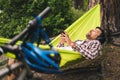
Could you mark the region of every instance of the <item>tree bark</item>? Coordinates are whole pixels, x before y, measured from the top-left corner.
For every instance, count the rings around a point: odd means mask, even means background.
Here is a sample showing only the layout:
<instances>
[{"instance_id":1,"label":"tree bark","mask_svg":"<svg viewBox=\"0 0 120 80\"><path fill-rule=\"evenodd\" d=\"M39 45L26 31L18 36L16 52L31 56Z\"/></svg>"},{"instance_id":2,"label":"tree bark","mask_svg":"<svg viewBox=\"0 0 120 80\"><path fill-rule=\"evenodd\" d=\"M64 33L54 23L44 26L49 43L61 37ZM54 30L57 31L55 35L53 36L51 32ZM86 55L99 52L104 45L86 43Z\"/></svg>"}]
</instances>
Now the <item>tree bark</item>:
<instances>
[{"instance_id":1,"label":"tree bark","mask_svg":"<svg viewBox=\"0 0 120 80\"><path fill-rule=\"evenodd\" d=\"M75 9L83 9L84 7L84 0L73 0L73 5Z\"/></svg>"},{"instance_id":2,"label":"tree bark","mask_svg":"<svg viewBox=\"0 0 120 80\"><path fill-rule=\"evenodd\" d=\"M102 25L106 28L104 29L108 29L112 32L116 32L120 31L120 22L119 24L120 18L120 8L119 10L120 6L119 4L120 2L119 0L103 0L101 1L102 5L101 8L102 6L102 13L103 13L101 17L102 19Z\"/></svg>"},{"instance_id":3,"label":"tree bark","mask_svg":"<svg viewBox=\"0 0 120 80\"><path fill-rule=\"evenodd\" d=\"M101 6L101 26L105 31L107 36L109 36L111 33L120 32L120 7L119 3L120 5L120 0L89 0L89 2L88 9L89 9L99 3Z\"/></svg>"},{"instance_id":4,"label":"tree bark","mask_svg":"<svg viewBox=\"0 0 120 80\"><path fill-rule=\"evenodd\" d=\"M88 11L90 9L100 2L100 0L88 0Z\"/></svg>"}]
</instances>

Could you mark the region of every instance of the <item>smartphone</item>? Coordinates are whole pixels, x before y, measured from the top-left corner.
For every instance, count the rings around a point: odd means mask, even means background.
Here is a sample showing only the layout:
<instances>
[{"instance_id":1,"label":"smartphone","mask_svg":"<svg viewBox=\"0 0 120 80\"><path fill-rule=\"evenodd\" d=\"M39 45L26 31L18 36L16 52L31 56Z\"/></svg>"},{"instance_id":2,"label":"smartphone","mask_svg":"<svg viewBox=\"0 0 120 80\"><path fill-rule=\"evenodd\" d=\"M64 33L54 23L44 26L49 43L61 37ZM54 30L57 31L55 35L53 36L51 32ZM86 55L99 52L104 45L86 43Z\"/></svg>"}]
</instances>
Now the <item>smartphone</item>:
<instances>
[{"instance_id":1,"label":"smartphone","mask_svg":"<svg viewBox=\"0 0 120 80\"><path fill-rule=\"evenodd\" d=\"M61 30L60 32L61 34L65 34L64 30Z\"/></svg>"}]
</instances>

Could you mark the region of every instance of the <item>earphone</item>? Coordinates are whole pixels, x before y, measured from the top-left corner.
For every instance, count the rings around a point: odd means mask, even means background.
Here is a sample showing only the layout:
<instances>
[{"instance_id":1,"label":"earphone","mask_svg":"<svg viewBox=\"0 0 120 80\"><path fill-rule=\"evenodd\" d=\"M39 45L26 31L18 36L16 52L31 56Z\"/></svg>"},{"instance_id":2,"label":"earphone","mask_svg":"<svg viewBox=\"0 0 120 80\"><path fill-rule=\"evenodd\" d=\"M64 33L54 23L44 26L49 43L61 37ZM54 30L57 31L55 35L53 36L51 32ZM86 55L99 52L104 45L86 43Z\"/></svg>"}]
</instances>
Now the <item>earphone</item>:
<instances>
[{"instance_id":1,"label":"earphone","mask_svg":"<svg viewBox=\"0 0 120 80\"><path fill-rule=\"evenodd\" d=\"M101 45L102 44L104 43L106 39L104 34L102 34L95 39L99 41L100 41Z\"/></svg>"}]
</instances>

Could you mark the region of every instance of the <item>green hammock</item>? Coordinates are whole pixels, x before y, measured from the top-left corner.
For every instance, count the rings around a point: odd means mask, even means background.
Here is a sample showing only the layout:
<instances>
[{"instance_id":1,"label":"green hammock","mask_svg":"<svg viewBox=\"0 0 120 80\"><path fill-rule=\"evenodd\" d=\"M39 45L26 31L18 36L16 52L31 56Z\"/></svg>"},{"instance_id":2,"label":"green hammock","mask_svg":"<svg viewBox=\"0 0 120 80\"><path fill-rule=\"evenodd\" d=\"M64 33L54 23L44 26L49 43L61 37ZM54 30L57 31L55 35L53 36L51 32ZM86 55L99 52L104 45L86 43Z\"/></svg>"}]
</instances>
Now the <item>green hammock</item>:
<instances>
[{"instance_id":1,"label":"green hammock","mask_svg":"<svg viewBox=\"0 0 120 80\"><path fill-rule=\"evenodd\" d=\"M100 26L100 6L99 4L97 5L87 12L81 17L77 20L70 26L65 30L69 35L72 40L72 41L76 40L80 39L78 40L82 40L86 39L86 34L89 30L93 29L98 26ZM60 54L61 58L60 67L63 67L71 64L72 62L72 64L77 62L83 60L82 54L81 56L80 53L68 50L60 49L56 48ZM58 37L55 38L51 43L54 47L58 45L59 41L59 34ZM0 44L7 42L8 42L8 39L0 38ZM43 49L47 49L50 47L47 45L40 45L39 47ZM12 57L10 56L14 57L14 56L10 54L7 56ZM18 43L19 45L19 42Z\"/></svg>"},{"instance_id":2,"label":"green hammock","mask_svg":"<svg viewBox=\"0 0 120 80\"><path fill-rule=\"evenodd\" d=\"M72 40L72 41L79 40L84 40L86 39L86 35L90 30L96 28L94 27L100 26L100 6L99 4L97 5L84 14L84 15L77 20L65 30L69 35ZM83 59L82 55L80 55L80 53L68 50L62 49L58 49L57 47L57 49L61 56L61 60L60 67L69 66L70 64L74 64L76 62L82 61ZM59 39L60 35L58 35L54 40L53 39L51 43L53 46L57 46L59 42ZM39 46L44 49L46 48L46 50L48 46L41 46L43 45Z\"/></svg>"}]
</instances>

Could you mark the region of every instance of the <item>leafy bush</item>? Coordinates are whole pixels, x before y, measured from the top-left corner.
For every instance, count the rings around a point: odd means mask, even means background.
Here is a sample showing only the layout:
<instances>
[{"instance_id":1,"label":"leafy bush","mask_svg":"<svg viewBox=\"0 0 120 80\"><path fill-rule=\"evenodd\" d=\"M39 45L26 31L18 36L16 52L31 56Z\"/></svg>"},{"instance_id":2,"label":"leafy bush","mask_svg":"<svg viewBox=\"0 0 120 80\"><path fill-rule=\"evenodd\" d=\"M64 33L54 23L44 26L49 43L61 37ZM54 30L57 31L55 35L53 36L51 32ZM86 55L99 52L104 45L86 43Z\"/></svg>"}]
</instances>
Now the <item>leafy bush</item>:
<instances>
[{"instance_id":1,"label":"leafy bush","mask_svg":"<svg viewBox=\"0 0 120 80\"><path fill-rule=\"evenodd\" d=\"M43 26L45 27L46 31L49 35L50 37L53 36L58 35L61 29L66 29L69 25L73 23L79 15L78 16L74 15L73 9L71 9L72 5L72 0L0 0L0 22L0 36L2 37L11 38L16 35L20 33L28 24L29 20L31 20L41 12L48 6L50 6L52 11L51 11L47 17L43 19Z\"/></svg>"}]
</instances>

